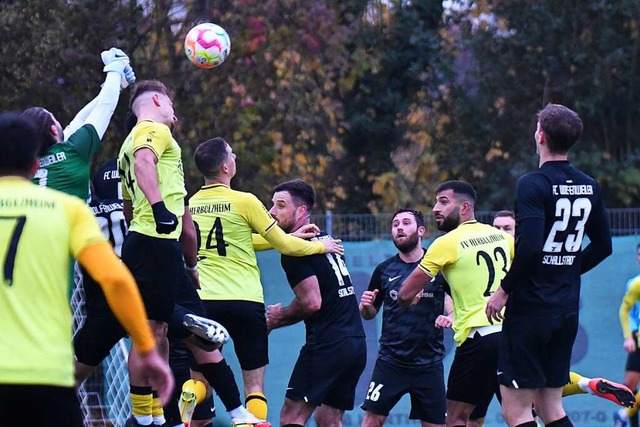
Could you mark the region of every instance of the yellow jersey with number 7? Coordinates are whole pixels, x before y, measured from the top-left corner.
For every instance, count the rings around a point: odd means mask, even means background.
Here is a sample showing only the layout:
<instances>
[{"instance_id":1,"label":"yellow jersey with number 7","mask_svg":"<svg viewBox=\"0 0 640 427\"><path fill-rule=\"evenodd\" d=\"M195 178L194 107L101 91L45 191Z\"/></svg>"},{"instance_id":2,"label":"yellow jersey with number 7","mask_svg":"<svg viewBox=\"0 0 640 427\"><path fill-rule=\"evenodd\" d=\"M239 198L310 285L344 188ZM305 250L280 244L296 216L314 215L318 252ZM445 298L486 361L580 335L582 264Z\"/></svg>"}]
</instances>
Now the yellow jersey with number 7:
<instances>
[{"instance_id":1,"label":"yellow jersey with number 7","mask_svg":"<svg viewBox=\"0 0 640 427\"><path fill-rule=\"evenodd\" d=\"M0 184L0 314L0 384L46 385L70 387L74 385L74 364L72 340L72 316L69 299L70 291L70 262L88 246L105 240L95 218L87 206L78 198L50 189L37 186L25 179L16 177L2 177Z\"/></svg>"}]
</instances>

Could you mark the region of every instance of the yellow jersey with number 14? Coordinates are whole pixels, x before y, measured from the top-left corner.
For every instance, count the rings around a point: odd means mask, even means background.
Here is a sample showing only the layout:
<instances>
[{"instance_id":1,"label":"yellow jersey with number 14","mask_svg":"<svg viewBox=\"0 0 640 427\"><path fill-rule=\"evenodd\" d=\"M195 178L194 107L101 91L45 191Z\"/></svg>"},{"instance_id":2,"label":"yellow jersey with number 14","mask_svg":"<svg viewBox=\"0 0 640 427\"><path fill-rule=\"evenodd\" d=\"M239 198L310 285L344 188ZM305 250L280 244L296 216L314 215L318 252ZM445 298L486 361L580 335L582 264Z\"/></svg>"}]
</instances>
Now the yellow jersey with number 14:
<instances>
[{"instance_id":1,"label":"yellow jersey with number 14","mask_svg":"<svg viewBox=\"0 0 640 427\"><path fill-rule=\"evenodd\" d=\"M486 304L491 294L496 290L509 268L514 254L514 240L512 236L491 226L473 221L461 223L457 228L438 238L430 245L419 266L426 273L434 277L441 271L449 284L454 305L454 339L459 346L464 342L472 328L490 325L485 313Z\"/></svg>"},{"instance_id":2,"label":"yellow jersey with number 14","mask_svg":"<svg viewBox=\"0 0 640 427\"><path fill-rule=\"evenodd\" d=\"M271 243L279 250L300 256L323 253L324 245L320 242L310 242L287 235L279 228L264 206L253 194L233 190L222 184L213 184L202 187L189 201L189 209L197 229L198 243L198 268L201 288L198 292L202 300L239 300L263 303L264 299L259 270L253 245L252 231L254 230Z\"/></svg>"},{"instance_id":3,"label":"yellow jersey with number 14","mask_svg":"<svg viewBox=\"0 0 640 427\"><path fill-rule=\"evenodd\" d=\"M69 387L74 386L74 364L72 340L72 315L69 302L70 288L70 262L88 246L105 240L93 215L80 199L51 189L36 186L25 179L14 177L0 177L0 298L0 384L46 385Z\"/></svg>"},{"instance_id":4,"label":"yellow jersey with number 14","mask_svg":"<svg viewBox=\"0 0 640 427\"><path fill-rule=\"evenodd\" d=\"M169 126L151 121L146 120L138 123L130 132L120 150L118 157L118 167L122 181L123 199L132 201L133 215L129 230L153 237L169 239L178 239L181 232L181 219L184 212L184 199L186 194L181 156L181 148L173 138ZM156 227L151 206L139 186L134 167L134 157L137 150L147 148L152 150L158 160L156 166L159 189L166 207L178 218L179 224L175 231L169 234L160 234L156 232Z\"/></svg>"}]
</instances>

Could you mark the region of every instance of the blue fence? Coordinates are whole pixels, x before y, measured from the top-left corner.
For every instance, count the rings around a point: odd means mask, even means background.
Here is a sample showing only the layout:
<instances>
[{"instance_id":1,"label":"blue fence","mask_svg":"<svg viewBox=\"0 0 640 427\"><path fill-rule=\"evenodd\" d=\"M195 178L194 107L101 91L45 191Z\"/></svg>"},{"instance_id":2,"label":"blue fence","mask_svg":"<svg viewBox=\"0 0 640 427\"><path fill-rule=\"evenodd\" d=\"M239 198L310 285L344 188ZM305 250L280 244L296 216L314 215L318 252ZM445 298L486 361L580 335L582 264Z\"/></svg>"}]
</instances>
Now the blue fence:
<instances>
[{"instance_id":1,"label":"blue fence","mask_svg":"<svg viewBox=\"0 0 640 427\"><path fill-rule=\"evenodd\" d=\"M336 214L331 211L327 211L323 214L312 215L312 219L321 229L325 230L334 237L347 241L390 240L390 224L393 213L373 214ZM609 219L614 236L640 235L640 208L620 208L618 209L608 209ZM496 211L476 211L476 217L481 222L490 223ZM431 212L424 211L427 224L427 233L433 233L437 230Z\"/></svg>"}]
</instances>

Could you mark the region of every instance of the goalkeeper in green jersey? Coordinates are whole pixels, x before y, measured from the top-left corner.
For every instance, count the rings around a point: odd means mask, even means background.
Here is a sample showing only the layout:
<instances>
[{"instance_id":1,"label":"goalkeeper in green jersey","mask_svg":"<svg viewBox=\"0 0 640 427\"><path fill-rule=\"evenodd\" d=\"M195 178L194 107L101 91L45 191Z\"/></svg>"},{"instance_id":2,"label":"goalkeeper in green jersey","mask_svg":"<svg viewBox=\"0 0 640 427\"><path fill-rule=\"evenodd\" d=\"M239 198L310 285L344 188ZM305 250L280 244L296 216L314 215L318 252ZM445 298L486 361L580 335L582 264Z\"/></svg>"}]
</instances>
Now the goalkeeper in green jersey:
<instances>
[{"instance_id":1,"label":"goalkeeper in green jersey","mask_svg":"<svg viewBox=\"0 0 640 427\"><path fill-rule=\"evenodd\" d=\"M39 154L39 167L34 176L33 182L41 186L49 187L87 200L89 195L89 181L91 160L100 147L100 141L104 135L118 102L121 90L135 82L135 75L130 65L128 56L120 49L112 48L101 53L106 77L99 94L80 111L64 130L60 123L52 113L41 107L31 107L22 113L35 124L41 142Z\"/></svg>"}]
</instances>

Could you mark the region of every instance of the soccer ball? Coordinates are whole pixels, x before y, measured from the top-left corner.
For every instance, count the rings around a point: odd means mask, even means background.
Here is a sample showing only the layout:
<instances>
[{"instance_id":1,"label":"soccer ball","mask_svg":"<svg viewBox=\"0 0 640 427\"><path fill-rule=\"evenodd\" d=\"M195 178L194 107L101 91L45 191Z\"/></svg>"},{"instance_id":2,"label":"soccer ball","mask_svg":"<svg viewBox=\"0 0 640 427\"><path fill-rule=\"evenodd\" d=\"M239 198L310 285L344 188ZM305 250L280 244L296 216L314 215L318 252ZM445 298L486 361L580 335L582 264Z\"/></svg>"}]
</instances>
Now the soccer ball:
<instances>
[{"instance_id":1,"label":"soccer ball","mask_svg":"<svg viewBox=\"0 0 640 427\"><path fill-rule=\"evenodd\" d=\"M188 32L184 43L185 53L187 57L196 67L209 69L217 66L223 63L229 55L231 47L230 39L226 31L218 25L211 23L202 23L194 27Z\"/></svg>"}]
</instances>

